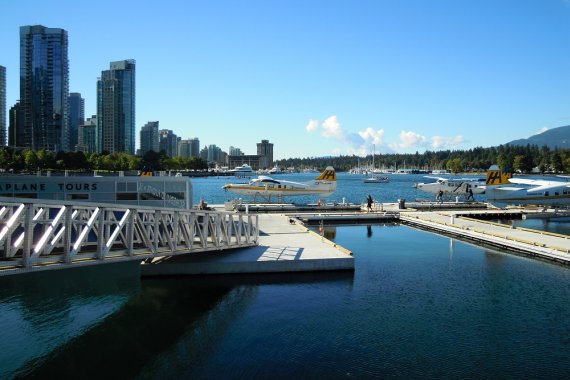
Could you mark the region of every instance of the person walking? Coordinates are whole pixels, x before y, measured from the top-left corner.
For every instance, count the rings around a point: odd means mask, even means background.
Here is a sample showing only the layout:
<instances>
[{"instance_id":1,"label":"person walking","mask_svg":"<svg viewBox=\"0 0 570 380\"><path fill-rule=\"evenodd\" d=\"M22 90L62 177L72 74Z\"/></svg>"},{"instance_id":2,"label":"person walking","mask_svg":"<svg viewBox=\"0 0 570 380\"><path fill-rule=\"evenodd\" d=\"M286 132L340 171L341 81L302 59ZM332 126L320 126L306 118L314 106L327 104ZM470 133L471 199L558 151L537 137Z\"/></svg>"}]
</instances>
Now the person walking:
<instances>
[{"instance_id":1,"label":"person walking","mask_svg":"<svg viewBox=\"0 0 570 380\"><path fill-rule=\"evenodd\" d=\"M367 212L371 212L372 210L373 199L372 198L370 194L368 194L367 199Z\"/></svg>"}]
</instances>

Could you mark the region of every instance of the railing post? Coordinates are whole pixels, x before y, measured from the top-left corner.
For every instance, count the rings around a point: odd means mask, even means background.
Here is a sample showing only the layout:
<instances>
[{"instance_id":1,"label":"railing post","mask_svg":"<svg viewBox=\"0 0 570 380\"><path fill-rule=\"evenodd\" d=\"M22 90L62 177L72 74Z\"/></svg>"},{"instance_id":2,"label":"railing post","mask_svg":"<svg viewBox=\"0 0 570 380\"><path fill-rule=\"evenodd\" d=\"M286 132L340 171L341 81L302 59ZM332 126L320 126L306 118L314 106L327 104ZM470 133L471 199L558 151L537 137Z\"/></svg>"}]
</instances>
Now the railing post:
<instances>
[{"instance_id":1,"label":"railing post","mask_svg":"<svg viewBox=\"0 0 570 380\"><path fill-rule=\"evenodd\" d=\"M104 254L105 240L106 236L105 225L105 221L107 216L107 212L108 212L106 208L102 208L98 216L98 221L97 225L98 225L97 247L97 251L96 255L97 259L104 259Z\"/></svg>"},{"instance_id":2,"label":"railing post","mask_svg":"<svg viewBox=\"0 0 570 380\"><path fill-rule=\"evenodd\" d=\"M161 216L161 211L159 210L155 210L154 231L153 252L154 254L158 253L159 239L160 220Z\"/></svg>"},{"instance_id":3,"label":"railing post","mask_svg":"<svg viewBox=\"0 0 570 380\"><path fill-rule=\"evenodd\" d=\"M72 207L67 207L65 215L64 228L65 228L63 236L64 255L67 257L70 255L71 249L71 245L72 223L72 217L73 211L74 211Z\"/></svg>"},{"instance_id":4,"label":"railing post","mask_svg":"<svg viewBox=\"0 0 570 380\"><path fill-rule=\"evenodd\" d=\"M30 254L33 242L33 228L32 224L33 218L33 204L25 204L24 235L23 256L22 263L25 268L30 268L31 266Z\"/></svg>"},{"instance_id":5,"label":"railing post","mask_svg":"<svg viewBox=\"0 0 570 380\"><path fill-rule=\"evenodd\" d=\"M134 230L134 219L136 211L137 210L133 210L128 217L127 226L126 231L127 229L127 248L126 246L128 256L133 256L133 252Z\"/></svg>"}]
</instances>

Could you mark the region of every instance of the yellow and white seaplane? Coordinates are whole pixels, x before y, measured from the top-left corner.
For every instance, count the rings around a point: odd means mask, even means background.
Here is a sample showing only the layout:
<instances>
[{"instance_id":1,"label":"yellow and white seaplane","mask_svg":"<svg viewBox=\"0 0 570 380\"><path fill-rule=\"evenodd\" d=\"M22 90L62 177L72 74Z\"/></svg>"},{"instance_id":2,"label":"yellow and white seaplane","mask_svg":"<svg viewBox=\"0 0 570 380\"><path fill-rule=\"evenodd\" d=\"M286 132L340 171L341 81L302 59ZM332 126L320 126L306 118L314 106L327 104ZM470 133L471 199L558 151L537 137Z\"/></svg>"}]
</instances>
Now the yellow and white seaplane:
<instances>
[{"instance_id":1,"label":"yellow and white seaplane","mask_svg":"<svg viewBox=\"0 0 570 380\"><path fill-rule=\"evenodd\" d=\"M570 182L550 180L523 178L512 178L512 175L501 171L497 165L493 165L488 169L486 179L487 193L487 201L499 207L502 207L510 204L517 205L544 205L558 207L570 206ZM564 179L569 177L562 176Z\"/></svg>"},{"instance_id":2,"label":"yellow and white seaplane","mask_svg":"<svg viewBox=\"0 0 570 380\"><path fill-rule=\"evenodd\" d=\"M444 195L452 195L456 196L461 195L467 195L470 189L473 194L484 194L486 189L485 179L481 178L462 178L458 179L438 177L424 176L427 178L431 178L437 180L434 182L422 183L418 183L414 185L415 188L426 192L436 194L440 193Z\"/></svg>"},{"instance_id":3,"label":"yellow and white seaplane","mask_svg":"<svg viewBox=\"0 0 570 380\"><path fill-rule=\"evenodd\" d=\"M329 166L314 180L309 182L295 182L283 180L277 180L267 176L259 176L248 183L234 184L225 184L222 189L245 196L253 196L255 200L258 196L264 198L270 202L272 196L281 197L290 196L313 195L318 195L324 197L328 196L335 192L337 183L336 180L336 173L333 167Z\"/></svg>"}]
</instances>

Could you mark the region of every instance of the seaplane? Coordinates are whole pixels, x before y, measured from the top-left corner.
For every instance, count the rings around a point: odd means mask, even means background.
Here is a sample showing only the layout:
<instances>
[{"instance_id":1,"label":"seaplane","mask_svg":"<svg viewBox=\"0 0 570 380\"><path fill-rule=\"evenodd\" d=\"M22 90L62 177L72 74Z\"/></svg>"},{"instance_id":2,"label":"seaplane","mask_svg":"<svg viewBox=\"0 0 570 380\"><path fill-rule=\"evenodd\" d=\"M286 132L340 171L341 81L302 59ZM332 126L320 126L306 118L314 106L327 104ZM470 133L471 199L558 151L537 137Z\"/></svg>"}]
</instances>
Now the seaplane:
<instances>
[{"instance_id":1,"label":"seaplane","mask_svg":"<svg viewBox=\"0 0 570 380\"><path fill-rule=\"evenodd\" d=\"M232 184L227 184L222 187L225 190L245 196L253 196L255 200L258 196L263 198L270 202L272 196L281 197L287 196L318 195L324 197L328 196L335 192L337 183L336 180L336 173L333 167L329 166L314 180L309 182L295 182L283 180L277 180L267 176L259 176L248 183Z\"/></svg>"},{"instance_id":2,"label":"seaplane","mask_svg":"<svg viewBox=\"0 0 570 380\"><path fill-rule=\"evenodd\" d=\"M414 185L415 188L429 193L438 194L441 190L444 195L467 195L470 189L473 194L484 194L486 189L485 180L484 178L463 178L457 179L428 176L424 176L427 178L437 179L435 182L425 183L418 183Z\"/></svg>"},{"instance_id":3,"label":"seaplane","mask_svg":"<svg viewBox=\"0 0 570 380\"><path fill-rule=\"evenodd\" d=\"M567 180L550 180L523 178L513 178L509 172L502 172L498 165L493 165L488 169L486 178L487 198L488 202L498 207L503 207L507 205L545 205L559 207L570 206L570 183L567 176L559 176Z\"/></svg>"}]
</instances>

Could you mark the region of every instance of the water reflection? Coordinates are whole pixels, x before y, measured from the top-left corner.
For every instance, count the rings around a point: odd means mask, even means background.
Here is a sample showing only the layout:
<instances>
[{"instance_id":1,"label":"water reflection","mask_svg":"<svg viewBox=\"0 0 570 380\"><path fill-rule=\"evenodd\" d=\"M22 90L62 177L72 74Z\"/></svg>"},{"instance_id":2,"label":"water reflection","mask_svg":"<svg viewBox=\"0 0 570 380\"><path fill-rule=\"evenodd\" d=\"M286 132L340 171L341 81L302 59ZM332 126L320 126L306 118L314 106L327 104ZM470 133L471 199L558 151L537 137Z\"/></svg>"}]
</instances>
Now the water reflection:
<instances>
[{"instance_id":1,"label":"water reflection","mask_svg":"<svg viewBox=\"0 0 570 380\"><path fill-rule=\"evenodd\" d=\"M330 281L352 282L352 272L321 274L249 276L225 276L158 278L145 279L141 281L140 292L134 296L117 311L99 324L45 356L40 362L30 361L20 374L30 378L75 377L79 374L86 374L90 377L102 377L109 373L109 368L113 368L113 377L120 378L140 377L145 378L175 378L181 374L192 374L215 351L220 340L245 311L257 296L259 285L270 284L320 283Z\"/></svg>"},{"instance_id":2,"label":"water reflection","mask_svg":"<svg viewBox=\"0 0 570 380\"><path fill-rule=\"evenodd\" d=\"M27 362L32 362L56 348L65 344L71 339L97 323L120 308L132 294L138 292L140 272L137 263L123 263L117 264L33 273L0 278L0 313L2 317L3 331L0 341L0 378L10 377Z\"/></svg>"},{"instance_id":3,"label":"water reflection","mask_svg":"<svg viewBox=\"0 0 570 380\"><path fill-rule=\"evenodd\" d=\"M372 229L371 225L367 225L367 237L370 238L372 237Z\"/></svg>"}]
</instances>

